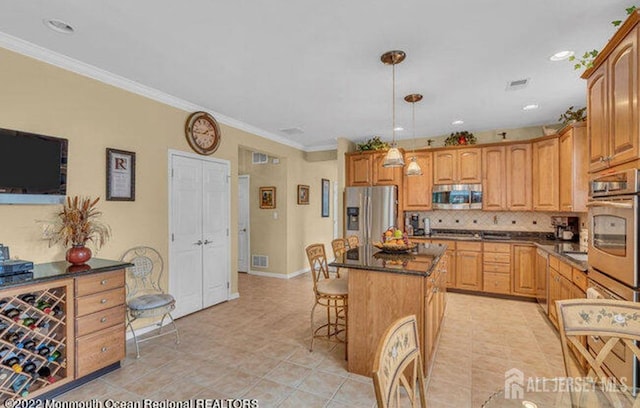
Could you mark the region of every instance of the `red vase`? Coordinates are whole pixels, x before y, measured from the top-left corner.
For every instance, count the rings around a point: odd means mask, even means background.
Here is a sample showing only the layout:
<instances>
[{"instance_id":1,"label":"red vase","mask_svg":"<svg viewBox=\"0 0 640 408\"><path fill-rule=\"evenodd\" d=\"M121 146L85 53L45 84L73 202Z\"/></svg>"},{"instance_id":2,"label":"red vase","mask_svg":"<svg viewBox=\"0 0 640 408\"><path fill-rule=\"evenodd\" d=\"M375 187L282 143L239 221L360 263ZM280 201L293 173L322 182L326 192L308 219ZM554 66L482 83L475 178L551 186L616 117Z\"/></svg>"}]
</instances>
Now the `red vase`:
<instances>
[{"instance_id":1,"label":"red vase","mask_svg":"<svg viewBox=\"0 0 640 408\"><path fill-rule=\"evenodd\" d=\"M69 248L66 253L66 260L74 265L82 265L86 263L90 259L92 255L91 250L83 245L73 245L72 248Z\"/></svg>"}]
</instances>

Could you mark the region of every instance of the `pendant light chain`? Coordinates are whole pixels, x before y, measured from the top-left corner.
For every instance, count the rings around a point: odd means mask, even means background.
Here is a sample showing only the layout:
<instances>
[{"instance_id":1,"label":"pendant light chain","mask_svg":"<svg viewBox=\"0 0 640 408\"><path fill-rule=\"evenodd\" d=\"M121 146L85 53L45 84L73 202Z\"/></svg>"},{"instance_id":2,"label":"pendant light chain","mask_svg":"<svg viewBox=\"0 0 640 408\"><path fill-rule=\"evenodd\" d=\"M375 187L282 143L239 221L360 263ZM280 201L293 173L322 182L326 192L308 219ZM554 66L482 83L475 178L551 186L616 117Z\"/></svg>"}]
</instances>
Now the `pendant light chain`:
<instances>
[{"instance_id":1,"label":"pendant light chain","mask_svg":"<svg viewBox=\"0 0 640 408\"><path fill-rule=\"evenodd\" d=\"M393 64L392 67L392 127L392 147L395 147L396 124L395 117L395 64Z\"/></svg>"}]
</instances>

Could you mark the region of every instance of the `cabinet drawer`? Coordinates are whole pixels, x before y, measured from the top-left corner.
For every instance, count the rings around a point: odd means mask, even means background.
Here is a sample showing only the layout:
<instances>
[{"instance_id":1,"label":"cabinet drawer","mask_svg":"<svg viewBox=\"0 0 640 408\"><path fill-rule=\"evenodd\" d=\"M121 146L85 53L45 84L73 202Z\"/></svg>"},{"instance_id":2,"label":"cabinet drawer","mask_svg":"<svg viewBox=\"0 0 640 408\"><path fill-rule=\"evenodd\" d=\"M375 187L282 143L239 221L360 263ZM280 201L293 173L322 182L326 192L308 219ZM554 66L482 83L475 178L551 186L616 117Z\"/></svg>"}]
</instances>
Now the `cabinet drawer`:
<instances>
[{"instance_id":1,"label":"cabinet drawer","mask_svg":"<svg viewBox=\"0 0 640 408\"><path fill-rule=\"evenodd\" d=\"M431 242L431 243L435 245L442 246L446 245L447 246L447 250L455 250L456 248L456 243L455 241L443 240L432 239Z\"/></svg>"},{"instance_id":2,"label":"cabinet drawer","mask_svg":"<svg viewBox=\"0 0 640 408\"><path fill-rule=\"evenodd\" d=\"M124 305L120 305L109 309L99 311L76 319L76 333L77 337L86 335L94 332L100 330L120 324L120 325L124 324L126 311Z\"/></svg>"},{"instance_id":3,"label":"cabinet drawer","mask_svg":"<svg viewBox=\"0 0 640 408\"><path fill-rule=\"evenodd\" d=\"M107 291L76 298L76 316L83 316L114 307L125 303L125 289L123 287Z\"/></svg>"},{"instance_id":4,"label":"cabinet drawer","mask_svg":"<svg viewBox=\"0 0 640 408\"><path fill-rule=\"evenodd\" d=\"M567 279L567 280L572 281L572 268L570 265L563 262L560 262L558 272Z\"/></svg>"},{"instance_id":5,"label":"cabinet drawer","mask_svg":"<svg viewBox=\"0 0 640 408\"><path fill-rule=\"evenodd\" d=\"M549 256L549 266L557 271L558 271L559 267L560 261L557 257L553 256Z\"/></svg>"},{"instance_id":6,"label":"cabinet drawer","mask_svg":"<svg viewBox=\"0 0 640 408\"><path fill-rule=\"evenodd\" d=\"M510 293L510 274L498 273L486 272L483 274L484 282L484 291L488 292L506 294Z\"/></svg>"},{"instance_id":7,"label":"cabinet drawer","mask_svg":"<svg viewBox=\"0 0 640 408\"><path fill-rule=\"evenodd\" d=\"M491 263L485 262L483 265L483 271L487 272L504 273L510 273L511 265L507 263Z\"/></svg>"},{"instance_id":8,"label":"cabinet drawer","mask_svg":"<svg viewBox=\"0 0 640 408\"><path fill-rule=\"evenodd\" d=\"M484 243L484 251L487 252L495 252L506 253L510 253L511 249L511 245L510 244L500 243Z\"/></svg>"},{"instance_id":9,"label":"cabinet drawer","mask_svg":"<svg viewBox=\"0 0 640 408\"><path fill-rule=\"evenodd\" d=\"M125 284L125 277L124 270L117 270L110 272L102 273L76 278L76 296L83 296L124 286Z\"/></svg>"},{"instance_id":10,"label":"cabinet drawer","mask_svg":"<svg viewBox=\"0 0 640 408\"><path fill-rule=\"evenodd\" d=\"M577 269L573 269L572 272L572 280L575 285L579 287L582 291L586 292L588 286L586 273Z\"/></svg>"},{"instance_id":11,"label":"cabinet drawer","mask_svg":"<svg viewBox=\"0 0 640 408\"><path fill-rule=\"evenodd\" d=\"M511 261L511 254L509 253L490 253L484 252L483 256L483 260L486 262L501 263L510 263Z\"/></svg>"},{"instance_id":12,"label":"cabinet drawer","mask_svg":"<svg viewBox=\"0 0 640 408\"><path fill-rule=\"evenodd\" d=\"M458 241L457 244L457 248L458 250L469 251L475 251L480 252L482 249L482 244L483 243L479 242Z\"/></svg>"},{"instance_id":13,"label":"cabinet drawer","mask_svg":"<svg viewBox=\"0 0 640 408\"><path fill-rule=\"evenodd\" d=\"M89 335L77 338L76 343L77 358L76 363L76 378L84 376L109 365L124 359L126 353L125 344L125 328L123 324L99 331Z\"/></svg>"}]
</instances>

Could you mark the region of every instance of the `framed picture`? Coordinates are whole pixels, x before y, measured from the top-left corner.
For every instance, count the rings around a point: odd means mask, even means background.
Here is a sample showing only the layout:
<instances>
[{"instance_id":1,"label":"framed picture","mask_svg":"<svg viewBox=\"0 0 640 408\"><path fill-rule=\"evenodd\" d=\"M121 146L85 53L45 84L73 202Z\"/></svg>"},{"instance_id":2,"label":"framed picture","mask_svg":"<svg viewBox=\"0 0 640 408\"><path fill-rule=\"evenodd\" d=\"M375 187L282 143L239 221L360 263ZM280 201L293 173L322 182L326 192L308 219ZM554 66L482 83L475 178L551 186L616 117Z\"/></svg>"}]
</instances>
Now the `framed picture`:
<instances>
[{"instance_id":1,"label":"framed picture","mask_svg":"<svg viewBox=\"0 0 640 408\"><path fill-rule=\"evenodd\" d=\"M267 187L260 187L259 192L260 198L260 209L276 209L276 187L272 186Z\"/></svg>"},{"instance_id":2,"label":"framed picture","mask_svg":"<svg viewBox=\"0 0 640 408\"><path fill-rule=\"evenodd\" d=\"M136 154L132 152L108 148L106 150L106 200L111 201L135 201L135 158Z\"/></svg>"},{"instance_id":3,"label":"framed picture","mask_svg":"<svg viewBox=\"0 0 640 408\"><path fill-rule=\"evenodd\" d=\"M309 195L310 187L307 185L298 185L297 188L298 193L297 204L302 205L308 205L309 203Z\"/></svg>"},{"instance_id":4,"label":"framed picture","mask_svg":"<svg viewBox=\"0 0 640 408\"><path fill-rule=\"evenodd\" d=\"M321 208L322 206L321 215L323 217L329 217L330 213L329 201L330 181L327 179L321 179Z\"/></svg>"}]
</instances>

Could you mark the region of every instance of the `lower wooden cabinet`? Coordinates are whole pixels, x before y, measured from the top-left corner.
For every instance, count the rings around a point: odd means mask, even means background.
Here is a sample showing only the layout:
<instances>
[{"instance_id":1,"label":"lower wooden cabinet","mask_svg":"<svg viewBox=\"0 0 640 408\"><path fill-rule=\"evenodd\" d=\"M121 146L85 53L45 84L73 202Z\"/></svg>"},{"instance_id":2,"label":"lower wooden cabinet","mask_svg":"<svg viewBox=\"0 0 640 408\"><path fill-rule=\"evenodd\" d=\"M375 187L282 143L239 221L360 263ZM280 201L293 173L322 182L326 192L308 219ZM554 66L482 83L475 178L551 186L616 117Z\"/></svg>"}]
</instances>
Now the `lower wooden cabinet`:
<instances>
[{"instance_id":1,"label":"lower wooden cabinet","mask_svg":"<svg viewBox=\"0 0 640 408\"><path fill-rule=\"evenodd\" d=\"M76 378L79 378L124 359L126 354L125 323L125 270L119 270L100 274L77 278L75 303L76 307Z\"/></svg>"},{"instance_id":2,"label":"lower wooden cabinet","mask_svg":"<svg viewBox=\"0 0 640 408\"><path fill-rule=\"evenodd\" d=\"M478 291L483 290L482 249L482 243L478 242L457 242L456 249L456 288Z\"/></svg>"},{"instance_id":3,"label":"lower wooden cabinet","mask_svg":"<svg viewBox=\"0 0 640 408\"><path fill-rule=\"evenodd\" d=\"M483 243L483 291L488 292L502 294L510 294L511 290L511 244L505 243Z\"/></svg>"},{"instance_id":4,"label":"lower wooden cabinet","mask_svg":"<svg viewBox=\"0 0 640 408\"><path fill-rule=\"evenodd\" d=\"M535 246L527 245L514 244L512 252L513 254L513 280L511 289L513 294L532 297L536 295L536 271L535 267L536 257L536 250Z\"/></svg>"}]
</instances>

